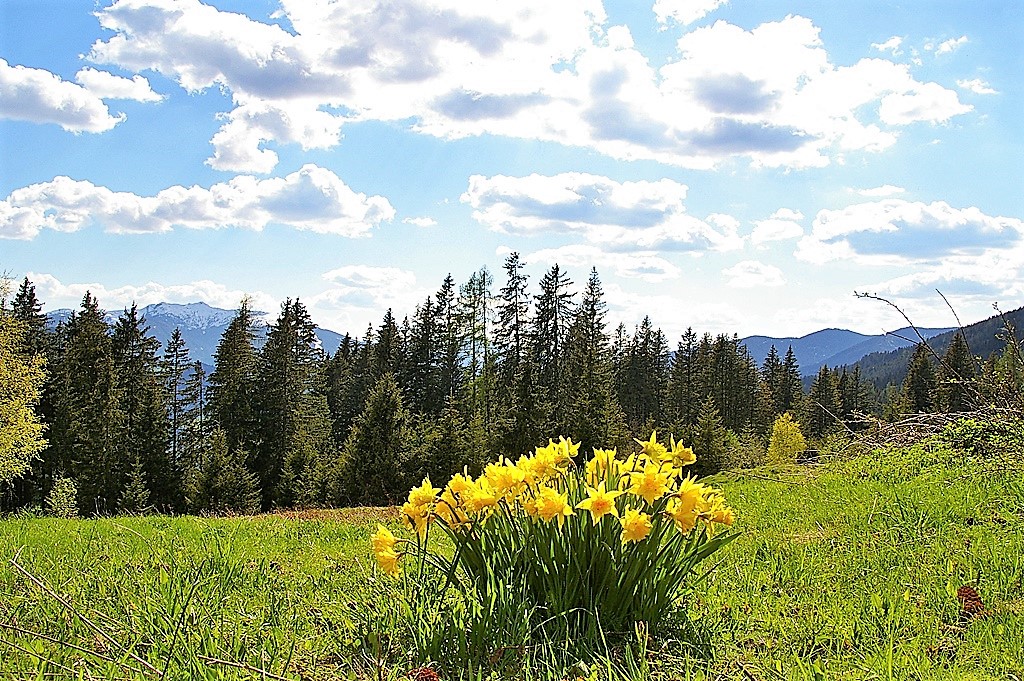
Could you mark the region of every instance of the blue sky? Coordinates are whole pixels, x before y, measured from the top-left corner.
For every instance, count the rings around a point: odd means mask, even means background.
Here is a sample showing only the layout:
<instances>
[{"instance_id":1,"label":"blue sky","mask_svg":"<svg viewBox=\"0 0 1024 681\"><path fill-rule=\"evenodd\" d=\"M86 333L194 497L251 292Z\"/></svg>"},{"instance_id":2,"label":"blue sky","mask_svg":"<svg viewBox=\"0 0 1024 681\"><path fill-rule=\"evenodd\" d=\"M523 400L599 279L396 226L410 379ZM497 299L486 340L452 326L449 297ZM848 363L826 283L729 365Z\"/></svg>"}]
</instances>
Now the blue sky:
<instances>
[{"instance_id":1,"label":"blue sky","mask_svg":"<svg viewBox=\"0 0 1024 681\"><path fill-rule=\"evenodd\" d=\"M503 285L501 263L511 250L522 254L532 285L556 261L581 285L596 266L605 286L611 321L631 326L648 314L674 339L689 325L701 332L798 336L829 326L875 334L905 325L892 308L853 296L856 290L889 297L924 327L956 324L940 290L966 323L1024 305L1024 79L1024 5L1016 0L872 2L714 0L465 2L453 0L209 0L0 0L0 273L31 278L48 309L76 306L88 288L107 309L164 301L235 307L244 294L272 313L285 297L300 297L323 327L360 333L390 306L400 318L435 291L449 272L461 283L485 265Z\"/></svg>"}]
</instances>

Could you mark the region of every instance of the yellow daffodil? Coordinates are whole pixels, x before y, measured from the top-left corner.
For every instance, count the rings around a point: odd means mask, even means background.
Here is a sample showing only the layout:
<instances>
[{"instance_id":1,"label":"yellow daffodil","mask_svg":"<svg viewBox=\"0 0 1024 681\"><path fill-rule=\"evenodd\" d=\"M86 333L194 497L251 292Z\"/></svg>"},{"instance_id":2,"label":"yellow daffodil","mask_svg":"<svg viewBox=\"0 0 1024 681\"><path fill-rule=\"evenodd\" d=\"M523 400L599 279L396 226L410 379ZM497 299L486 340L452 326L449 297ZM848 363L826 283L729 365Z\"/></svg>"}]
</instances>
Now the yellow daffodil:
<instances>
[{"instance_id":1,"label":"yellow daffodil","mask_svg":"<svg viewBox=\"0 0 1024 681\"><path fill-rule=\"evenodd\" d=\"M549 522L556 517L560 528L563 525L565 518L574 514L572 507L568 504L567 493L560 493L557 489L547 486L539 488L535 500L536 512L544 522Z\"/></svg>"},{"instance_id":2,"label":"yellow daffodil","mask_svg":"<svg viewBox=\"0 0 1024 681\"><path fill-rule=\"evenodd\" d=\"M670 438L671 453L674 465L679 468L691 465L696 462L696 457L692 448L683 446L682 443L675 443L674 436Z\"/></svg>"},{"instance_id":3,"label":"yellow daffodil","mask_svg":"<svg viewBox=\"0 0 1024 681\"><path fill-rule=\"evenodd\" d=\"M392 550L387 550L375 553L375 558L380 569L393 578L400 576L399 555Z\"/></svg>"},{"instance_id":4,"label":"yellow daffodil","mask_svg":"<svg viewBox=\"0 0 1024 681\"><path fill-rule=\"evenodd\" d=\"M615 498L624 493L620 491L605 491L605 485L602 481L596 488L588 486L587 488L588 498L576 505L576 508L587 510L591 513L594 525L605 515L612 515L619 518L618 510L615 505Z\"/></svg>"},{"instance_id":5,"label":"yellow daffodil","mask_svg":"<svg viewBox=\"0 0 1024 681\"><path fill-rule=\"evenodd\" d=\"M442 493L435 507L434 514L450 528L456 528L468 525L470 519L461 501L455 495L449 486Z\"/></svg>"},{"instance_id":6,"label":"yellow daffodil","mask_svg":"<svg viewBox=\"0 0 1024 681\"><path fill-rule=\"evenodd\" d=\"M512 498L518 493L525 479L524 472L510 462L504 459L496 463L486 465L484 476L498 497L507 498Z\"/></svg>"},{"instance_id":7,"label":"yellow daffodil","mask_svg":"<svg viewBox=\"0 0 1024 681\"><path fill-rule=\"evenodd\" d=\"M596 485L603 480L607 480L610 476L618 473L618 469L619 463L616 459L617 452L615 449L605 450L595 448L593 456L586 464L587 478L590 485Z\"/></svg>"},{"instance_id":8,"label":"yellow daffodil","mask_svg":"<svg viewBox=\"0 0 1024 681\"><path fill-rule=\"evenodd\" d=\"M625 543L641 541L649 535L653 525L649 515L636 509L627 509L620 520L622 527L621 542Z\"/></svg>"},{"instance_id":9,"label":"yellow daffodil","mask_svg":"<svg viewBox=\"0 0 1024 681\"><path fill-rule=\"evenodd\" d=\"M473 485L473 481L468 476L465 469L462 474L454 474L447 486L452 493L456 495L461 495Z\"/></svg>"},{"instance_id":10,"label":"yellow daffodil","mask_svg":"<svg viewBox=\"0 0 1024 681\"><path fill-rule=\"evenodd\" d=\"M371 542L375 553L379 553L383 551L393 550L396 544L397 540L395 536L388 529L382 525L378 524L376 532L371 537Z\"/></svg>"},{"instance_id":11,"label":"yellow daffodil","mask_svg":"<svg viewBox=\"0 0 1024 681\"><path fill-rule=\"evenodd\" d=\"M699 508L704 502L705 486L695 482L691 477L687 476L680 483L672 501L665 510L673 519L679 530L685 533L691 531L696 525L698 517Z\"/></svg>"},{"instance_id":12,"label":"yellow daffodil","mask_svg":"<svg viewBox=\"0 0 1024 681\"><path fill-rule=\"evenodd\" d=\"M408 499L408 503L414 506L427 506L435 502L437 495L441 490L433 487L428 478L424 478L420 486L412 489L409 494Z\"/></svg>"},{"instance_id":13,"label":"yellow daffodil","mask_svg":"<svg viewBox=\"0 0 1024 681\"><path fill-rule=\"evenodd\" d=\"M428 524L432 516L429 508L425 505L417 505L407 501L402 508L403 519L407 527L417 533L421 539L425 537Z\"/></svg>"},{"instance_id":14,"label":"yellow daffodil","mask_svg":"<svg viewBox=\"0 0 1024 681\"><path fill-rule=\"evenodd\" d=\"M628 492L645 499L648 504L652 504L658 499L670 491L670 482L673 476L668 472L663 472L661 467L653 463L645 466L643 471L629 474L630 484Z\"/></svg>"},{"instance_id":15,"label":"yellow daffodil","mask_svg":"<svg viewBox=\"0 0 1024 681\"><path fill-rule=\"evenodd\" d=\"M651 438L647 441L642 441L638 439L633 440L642 447L644 455L648 457L651 461L660 462L671 460L671 455L665 447L657 441L656 435L656 431L652 431Z\"/></svg>"},{"instance_id":16,"label":"yellow daffodil","mask_svg":"<svg viewBox=\"0 0 1024 681\"><path fill-rule=\"evenodd\" d=\"M463 500L464 505L468 513L472 516L496 505L499 499L499 497L486 478L481 477L466 491Z\"/></svg>"}]
</instances>

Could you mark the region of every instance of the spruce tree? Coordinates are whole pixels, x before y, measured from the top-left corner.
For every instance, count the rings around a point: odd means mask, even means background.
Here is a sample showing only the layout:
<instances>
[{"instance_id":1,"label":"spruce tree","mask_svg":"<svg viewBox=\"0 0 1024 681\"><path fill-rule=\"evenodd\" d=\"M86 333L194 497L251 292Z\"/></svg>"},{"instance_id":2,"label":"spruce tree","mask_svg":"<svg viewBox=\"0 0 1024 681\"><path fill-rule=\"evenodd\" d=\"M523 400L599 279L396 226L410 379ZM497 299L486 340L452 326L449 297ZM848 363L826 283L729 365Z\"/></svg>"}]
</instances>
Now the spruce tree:
<instances>
[{"instance_id":1,"label":"spruce tree","mask_svg":"<svg viewBox=\"0 0 1024 681\"><path fill-rule=\"evenodd\" d=\"M340 473L340 500L347 505L391 505L399 502L405 495L412 481L409 472L409 445L412 434L411 419L403 404L401 394L393 376L385 373L370 392L365 408L355 421L344 447Z\"/></svg>"},{"instance_id":2,"label":"spruce tree","mask_svg":"<svg viewBox=\"0 0 1024 681\"><path fill-rule=\"evenodd\" d=\"M700 406L706 394L701 383L697 363L698 338L692 328L688 328L677 344L675 353L670 362L666 419L671 430L677 433L684 432L695 425Z\"/></svg>"},{"instance_id":3,"label":"spruce tree","mask_svg":"<svg viewBox=\"0 0 1024 681\"><path fill-rule=\"evenodd\" d=\"M941 412L950 413L969 411L974 408L977 396L975 362L962 333L956 333L943 356L937 373L934 400L935 405Z\"/></svg>"},{"instance_id":4,"label":"spruce tree","mask_svg":"<svg viewBox=\"0 0 1024 681\"><path fill-rule=\"evenodd\" d=\"M914 414L934 411L934 396L936 385L935 371L930 359L929 349L923 343L918 343L908 365L908 373L903 383L899 399L899 412L903 414Z\"/></svg>"},{"instance_id":5,"label":"spruce tree","mask_svg":"<svg viewBox=\"0 0 1024 681\"><path fill-rule=\"evenodd\" d=\"M144 318L139 316L137 307L134 303L130 308L125 310L114 325L111 342L111 348L121 400L121 411L124 416L122 441L128 460L141 466L150 493L145 500L160 508L169 508L178 503L178 481L169 452L170 435L163 378L157 356L160 342L150 334ZM140 496L131 503L141 500Z\"/></svg>"},{"instance_id":6,"label":"spruce tree","mask_svg":"<svg viewBox=\"0 0 1024 681\"><path fill-rule=\"evenodd\" d=\"M176 327L169 338L161 359L160 367L169 424L169 452L172 465L180 473L182 466L182 453L186 427L186 415L188 408L187 377L192 366L187 345L181 333L180 328Z\"/></svg>"},{"instance_id":7,"label":"spruce tree","mask_svg":"<svg viewBox=\"0 0 1024 681\"><path fill-rule=\"evenodd\" d=\"M842 410L842 406L836 378L828 366L822 366L812 384L804 403L803 415L800 420L808 437L817 440L826 436L840 423L839 416Z\"/></svg>"},{"instance_id":8,"label":"spruce tree","mask_svg":"<svg viewBox=\"0 0 1024 681\"><path fill-rule=\"evenodd\" d=\"M242 449L252 451L255 428L255 419L253 411L253 393L255 386L256 363L254 317L247 298L243 298L236 314L222 335L214 355L214 367L209 377L208 403L211 421L223 430L229 451L234 452Z\"/></svg>"},{"instance_id":9,"label":"spruce tree","mask_svg":"<svg viewBox=\"0 0 1024 681\"><path fill-rule=\"evenodd\" d=\"M536 370L531 352L530 298L527 289L527 276L523 271L525 264L514 251L506 259L504 264L506 283L499 293L497 304L498 315L494 330L494 351L497 358L495 428L497 432L498 449L511 456L528 451L542 434L535 382Z\"/></svg>"},{"instance_id":10,"label":"spruce tree","mask_svg":"<svg viewBox=\"0 0 1024 681\"><path fill-rule=\"evenodd\" d=\"M42 311L42 303L37 299L35 287L29 279L25 277L12 302L11 311L13 317L24 325L24 330L22 334L23 344L28 355L37 355L45 357L49 349L49 339L50 335L47 329L46 316Z\"/></svg>"}]
</instances>

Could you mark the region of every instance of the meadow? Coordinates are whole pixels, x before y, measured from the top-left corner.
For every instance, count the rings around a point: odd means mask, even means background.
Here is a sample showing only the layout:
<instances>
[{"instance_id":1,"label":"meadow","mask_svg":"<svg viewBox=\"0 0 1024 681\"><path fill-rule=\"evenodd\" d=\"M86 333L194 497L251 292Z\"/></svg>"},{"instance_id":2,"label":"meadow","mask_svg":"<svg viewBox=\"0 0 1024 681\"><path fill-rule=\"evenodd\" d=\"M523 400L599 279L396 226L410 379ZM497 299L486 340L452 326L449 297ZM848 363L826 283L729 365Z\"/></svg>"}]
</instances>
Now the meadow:
<instances>
[{"instance_id":1,"label":"meadow","mask_svg":"<svg viewBox=\"0 0 1024 681\"><path fill-rule=\"evenodd\" d=\"M917 444L866 451L817 464L755 469L715 477L736 512L741 536L714 556L714 570L692 584L671 627L655 638L642 629L609 633L596 645L575 647L571 640L497 651L472 669L441 658L431 663L442 679L1024 679L1024 483L1019 459L972 458L935 438ZM413 659L409 615L396 597L396 582L375 569L368 538L381 521L401 535L397 509L347 509L232 518L120 517L85 520L15 517L0 520L0 679L401 679L424 661Z\"/></svg>"}]
</instances>

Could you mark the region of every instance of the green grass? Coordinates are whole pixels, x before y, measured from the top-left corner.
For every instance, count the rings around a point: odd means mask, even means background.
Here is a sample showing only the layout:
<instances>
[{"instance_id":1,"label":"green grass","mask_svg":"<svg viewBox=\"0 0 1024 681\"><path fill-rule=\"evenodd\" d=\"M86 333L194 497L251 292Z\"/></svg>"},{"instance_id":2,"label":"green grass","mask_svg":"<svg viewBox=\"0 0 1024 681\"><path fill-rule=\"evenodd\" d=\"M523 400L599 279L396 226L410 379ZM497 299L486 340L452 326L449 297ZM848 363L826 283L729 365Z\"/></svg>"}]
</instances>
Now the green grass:
<instances>
[{"instance_id":1,"label":"green grass","mask_svg":"<svg viewBox=\"0 0 1024 681\"><path fill-rule=\"evenodd\" d=\"M492 671L441 669L445 677L719 679L1024 679L1024 476L1014 467L989 466L985 471L938 445L920 445L815 467L759 470L718 480L738 512L743 535L720 553L718 567L689 594L673 634L638 645L636 635L602 642L584 664L571 665L575 649L552 642L540 649L511 651L492 657ZM148 517L72 521L11 518L0 523L0 679L125 678L212 679L394 679L413 667L401 607L388 580L373 576L366 539L380 519L396 527L394 512L360 510L336 513L230 519ZM963 618L955 593L961 585L976 587L987 609L983 618Z\"/></svg>"}]
</instances>

